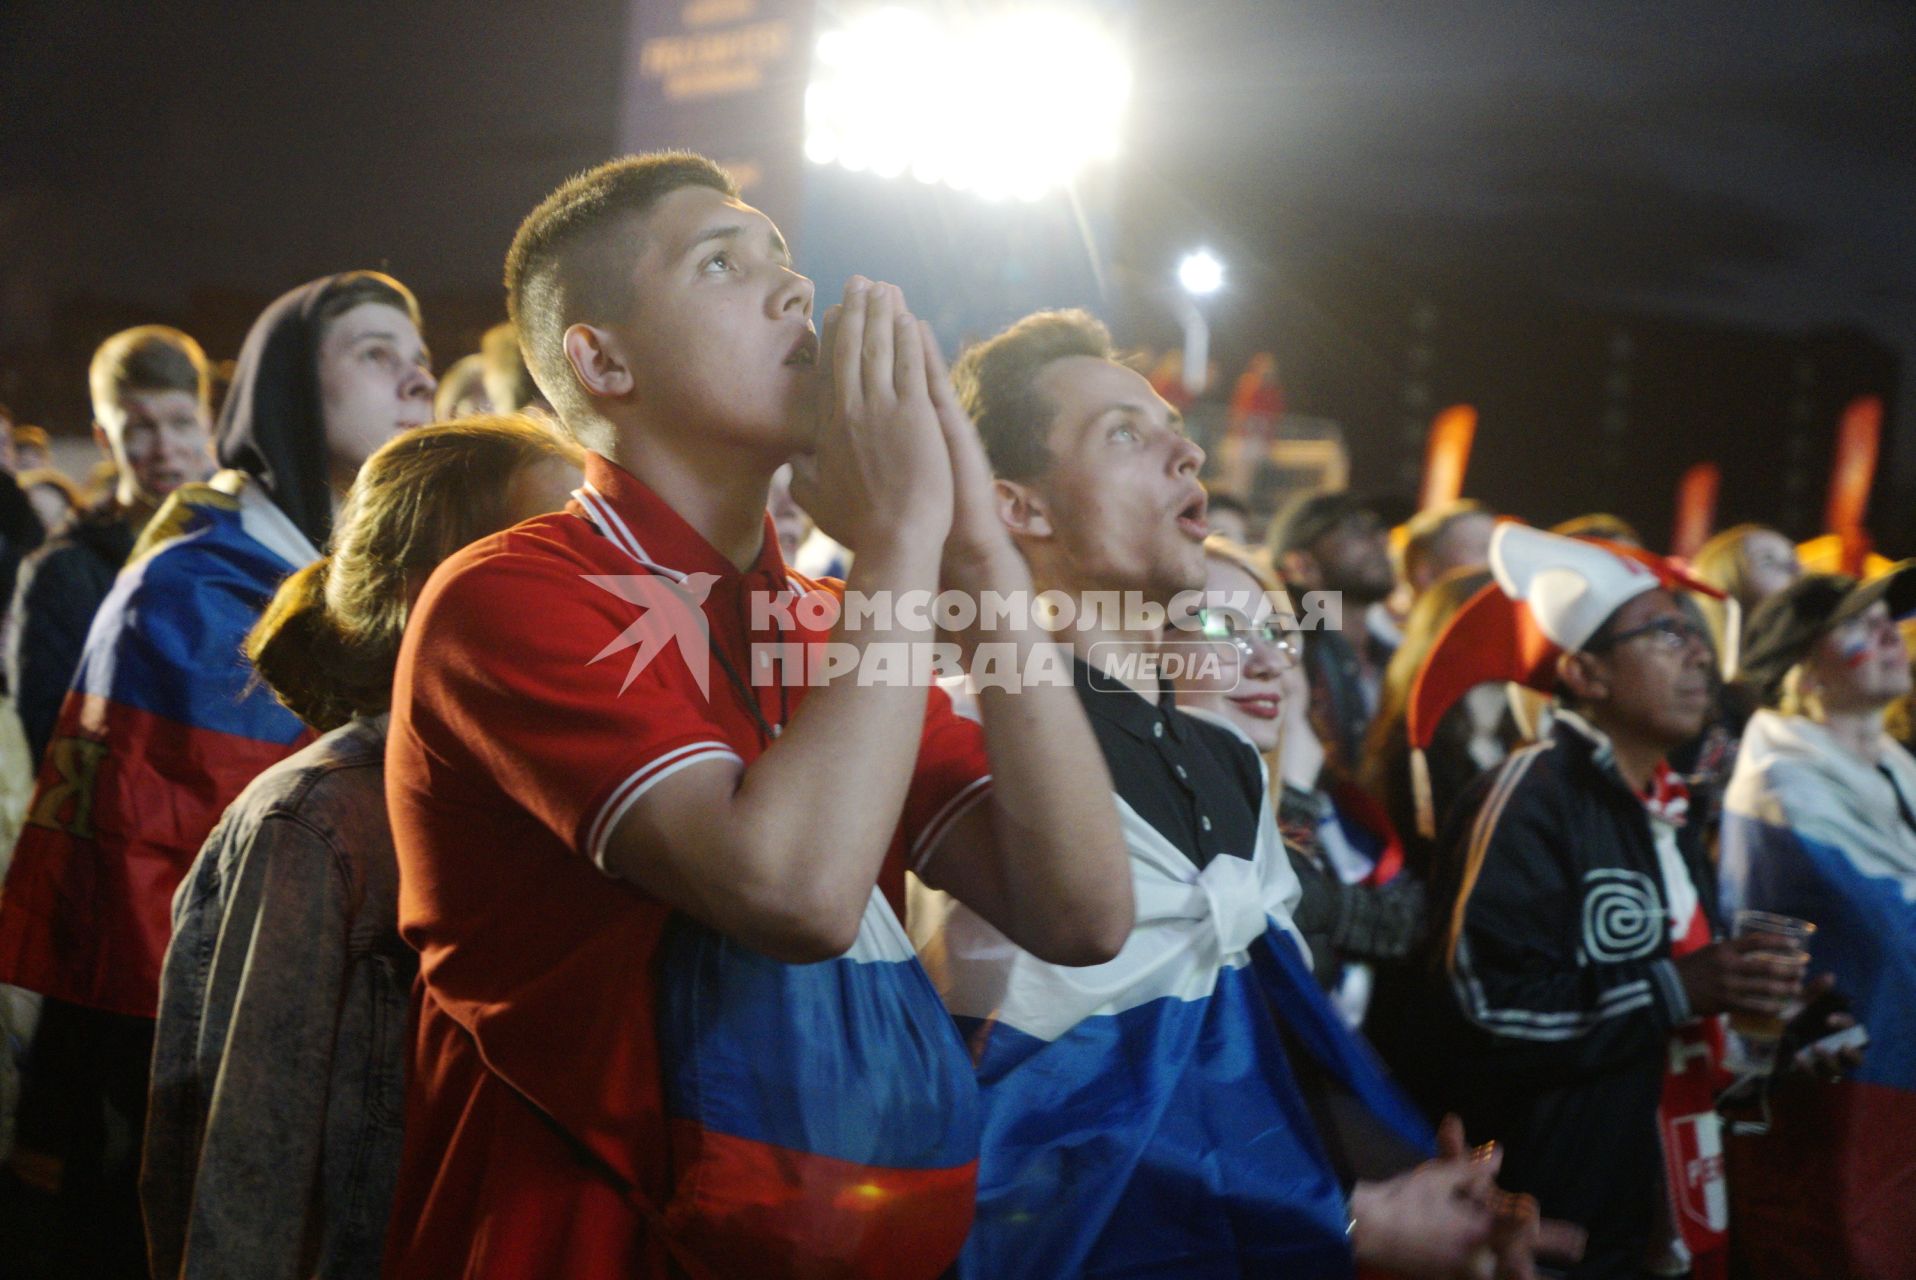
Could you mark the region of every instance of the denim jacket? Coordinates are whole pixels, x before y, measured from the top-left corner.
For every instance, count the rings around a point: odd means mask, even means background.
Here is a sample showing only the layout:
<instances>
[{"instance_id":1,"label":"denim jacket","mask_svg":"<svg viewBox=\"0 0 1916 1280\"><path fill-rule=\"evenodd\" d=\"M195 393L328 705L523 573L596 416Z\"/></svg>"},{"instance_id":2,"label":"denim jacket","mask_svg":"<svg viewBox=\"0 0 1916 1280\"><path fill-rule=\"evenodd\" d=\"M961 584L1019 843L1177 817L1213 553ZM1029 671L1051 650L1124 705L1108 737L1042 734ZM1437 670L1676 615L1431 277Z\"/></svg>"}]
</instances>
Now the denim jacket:
<instances>
[{"instance_id":1,"label":"denim jacket","mask_svg":"<svg viewBox=\"0 0 1916 1280\"><path fill-rule=\"evenodd\" d=\"M376 1277L400 1150L408 994L418 961L396 932L397 869L384 799L383 764L386 715L344 725L259 776L228 810L203 847L172 905L173 934L162 975L141 1190L151 1261L157 1276Z\"/></svg>"}]
</instances>

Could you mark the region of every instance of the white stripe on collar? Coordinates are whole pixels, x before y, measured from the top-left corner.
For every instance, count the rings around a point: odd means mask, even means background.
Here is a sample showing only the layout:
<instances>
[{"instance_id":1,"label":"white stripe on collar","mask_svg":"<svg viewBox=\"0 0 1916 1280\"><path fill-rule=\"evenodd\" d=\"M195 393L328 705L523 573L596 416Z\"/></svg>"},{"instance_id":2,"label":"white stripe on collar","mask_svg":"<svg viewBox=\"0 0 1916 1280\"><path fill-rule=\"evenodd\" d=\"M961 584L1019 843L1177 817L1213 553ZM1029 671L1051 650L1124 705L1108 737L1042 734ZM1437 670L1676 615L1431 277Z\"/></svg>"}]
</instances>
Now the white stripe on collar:
<instances>
[{"instance_id":1,"label":"white stripe on collar","mask_svg":"<svg viewBox=\"0 0 1916 1280\"><path fill-rule=\"evenodd\" d=\"M572 495L586 512L588 520L603 534L644 567L678 582L684 582L688 576L683 572L660 564L650 558L611 505L595 487L588 483L572 491Z\"/></svg>"},{"instance_id":2,"label":"white stripe on collar","mask_svg":"<svg viewBox=\"0 0 1916 1280\"><path fill-rule=\"evenodd\" d=\"M588 482L571 494L587 512L588 521L629 555L647 568L681 582L686 580L687 574L659 563L651 558L604 495ZM812 588L800 581L788 570L786 574L787 585L795 598L803 598Z\"/></svg>"},{"instance_id":3,"label":"white stripe on collar","mask_svg":"<svg viewBox=\"0 0 1916 1280\"><path fill-rule=\"evenodd\" d=\"M615 526L637 558L651 564L652 559L617 512L608 499L588 481L582 487L598 501L604 513Z\"/></svg>"}]
</instances>

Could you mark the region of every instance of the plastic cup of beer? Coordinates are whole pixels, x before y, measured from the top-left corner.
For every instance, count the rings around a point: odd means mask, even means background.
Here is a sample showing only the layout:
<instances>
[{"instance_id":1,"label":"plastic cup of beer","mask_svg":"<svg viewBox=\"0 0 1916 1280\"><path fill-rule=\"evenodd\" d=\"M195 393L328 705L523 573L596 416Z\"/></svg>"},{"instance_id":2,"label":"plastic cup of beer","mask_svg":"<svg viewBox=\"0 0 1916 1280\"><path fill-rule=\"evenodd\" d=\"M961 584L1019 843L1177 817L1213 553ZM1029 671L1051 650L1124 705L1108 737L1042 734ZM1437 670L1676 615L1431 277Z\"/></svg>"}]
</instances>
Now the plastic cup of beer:
<instances>
[{"instance_id":1,"label":"plastic cup of beer","mask_svg":"<svg viewBox=\"0 0 1916 1280\"><path fill-rule=\"evenodd\" d=\"M1767 1075L1773 1070L1778 1046L1784 1031L1788 1014L1782 1015L1760 1015L1732 1011L1728 1019L1727 1069L1741 1075ZM1817 926L1799 918L1743 908L1734 914L1733 935L1738 938L1757 934L1774 939L1777 945L1772 949L1778 954L1793 956L1805 952Z\"/></svg>"}]
</instances>

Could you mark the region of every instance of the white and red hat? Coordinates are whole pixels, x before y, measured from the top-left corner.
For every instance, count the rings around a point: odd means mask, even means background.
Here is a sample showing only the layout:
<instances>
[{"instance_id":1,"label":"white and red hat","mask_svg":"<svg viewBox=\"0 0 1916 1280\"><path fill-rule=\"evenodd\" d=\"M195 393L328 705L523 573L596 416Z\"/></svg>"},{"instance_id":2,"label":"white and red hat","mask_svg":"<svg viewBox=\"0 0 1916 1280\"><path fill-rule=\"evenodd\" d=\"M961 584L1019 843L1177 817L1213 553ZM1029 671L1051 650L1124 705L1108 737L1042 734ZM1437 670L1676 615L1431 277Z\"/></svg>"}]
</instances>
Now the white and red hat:
<instances>
[{"instance_id":1,"label":"white and red hat","mask_svg":"<svg viewBox=\"0 0 1916 1280\"><path fill-rule=\"evenodd\" d=\"M1428 785L1422 757L1445 713L1476 684L1508 680L1547 693L1555 692L1558 657L1582 649L1619 607L1656 588L1699 592L1721 600L1723 593L1690 576L1680 565L1649 552L1602 541L1565 537L1506 520L1493 531L1488 560L1495 580L1462 605L1441 631L1413 681L1406 714L1421 826L1428 828Z\"/></svg>"},{"instance_id":2,"label":"white and red hat","mask_svg":"<svg viewBox=\"0 0 1916 1280\"><path fill-rule=\"evenodd\" d=\"M1659 574L1659 568L1674 576L1675 569L1654 556L1637 556L1614 544L1565 537L1508 521L1494 529L1489 552L1490 567L1504 595L1526 607L1539 628L1561 651L1578 652L1618 608L1640 594L1675 581Z\"/></svg>"}]
</instances>

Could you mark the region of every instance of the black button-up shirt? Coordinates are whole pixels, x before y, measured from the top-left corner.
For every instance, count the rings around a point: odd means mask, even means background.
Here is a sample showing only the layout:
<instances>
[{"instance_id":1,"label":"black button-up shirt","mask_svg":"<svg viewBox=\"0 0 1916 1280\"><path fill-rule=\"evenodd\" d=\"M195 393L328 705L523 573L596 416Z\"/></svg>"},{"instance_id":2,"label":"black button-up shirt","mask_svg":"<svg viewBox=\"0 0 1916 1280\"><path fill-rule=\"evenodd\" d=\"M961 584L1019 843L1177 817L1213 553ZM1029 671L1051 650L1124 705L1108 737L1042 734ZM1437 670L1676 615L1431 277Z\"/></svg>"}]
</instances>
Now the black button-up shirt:
<instances>
[{"instance_id":1,"label":"black button-up shirt","mask_svg":"<svg viewBox=\"0 0 1916 1280\"><path fill-rule=\"evenodd\" d=\"M1156 707L1119 681L1074 658L1075 684L1119 796L1201 869L1220 854L1251 859L1255 846L1262 781L1257 754L1242 740L1225 728L1177 711L1171 689L1162 686Z\"/></svg>"}]
</instances>

